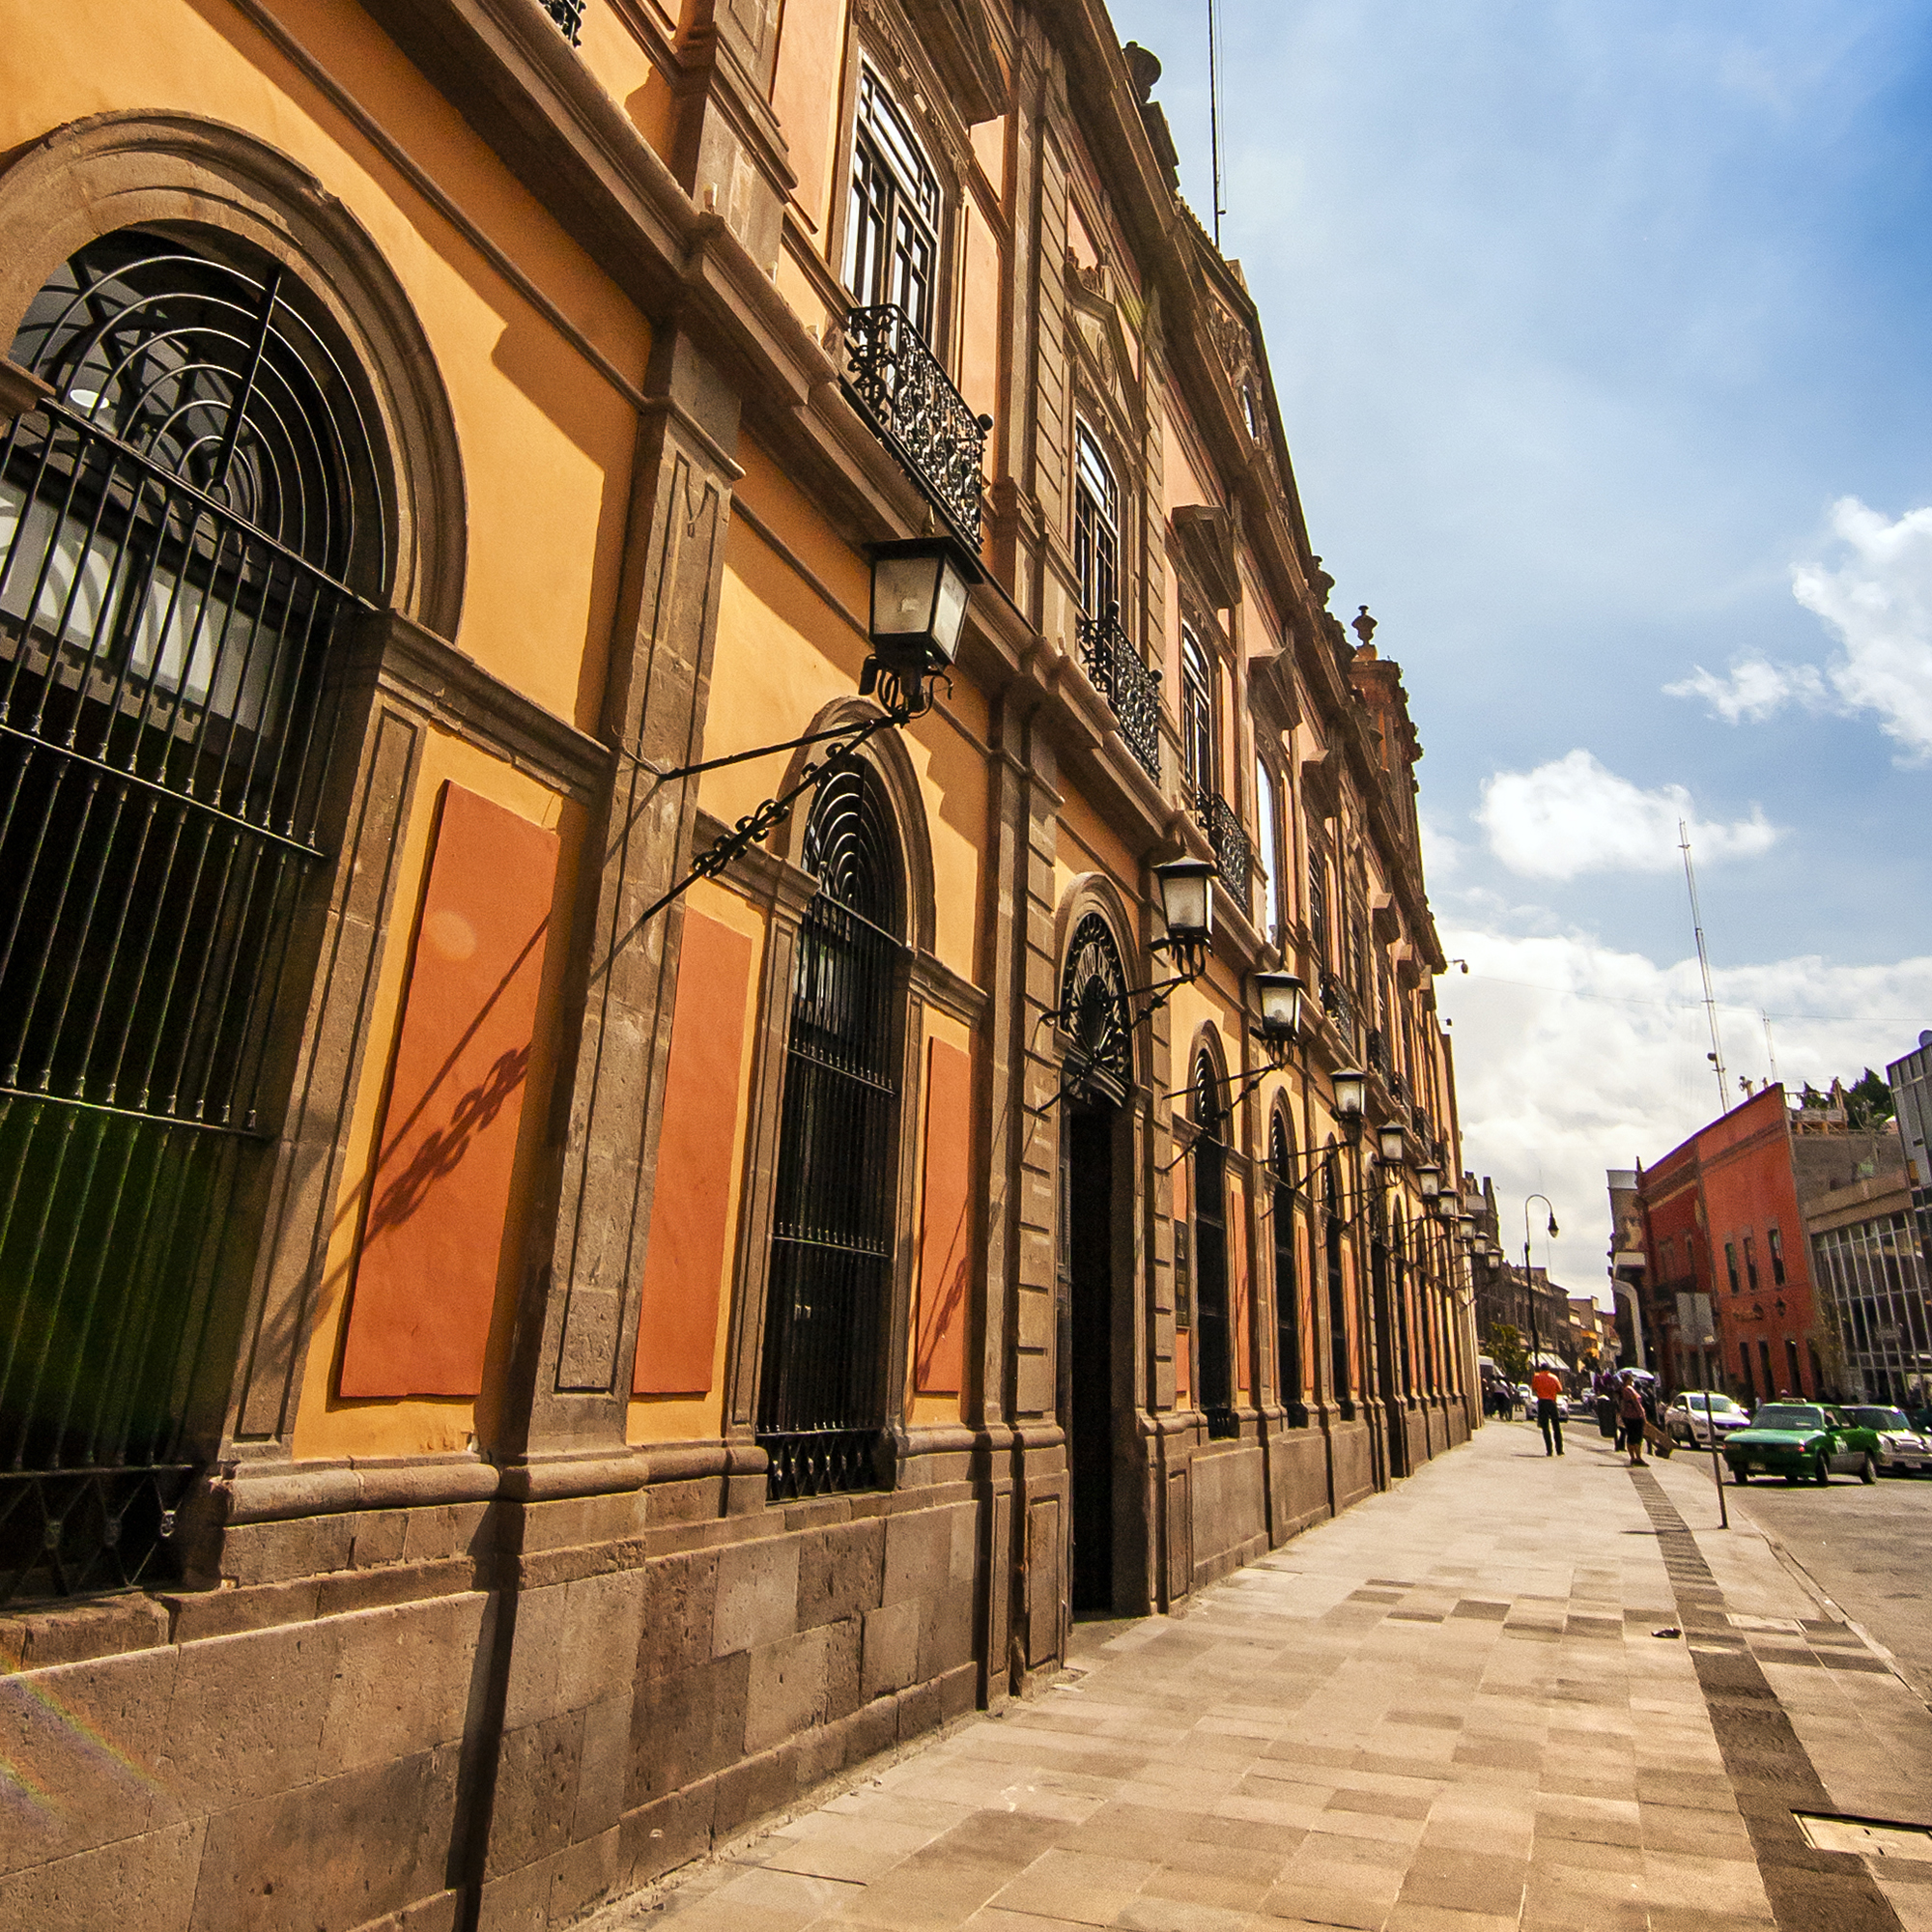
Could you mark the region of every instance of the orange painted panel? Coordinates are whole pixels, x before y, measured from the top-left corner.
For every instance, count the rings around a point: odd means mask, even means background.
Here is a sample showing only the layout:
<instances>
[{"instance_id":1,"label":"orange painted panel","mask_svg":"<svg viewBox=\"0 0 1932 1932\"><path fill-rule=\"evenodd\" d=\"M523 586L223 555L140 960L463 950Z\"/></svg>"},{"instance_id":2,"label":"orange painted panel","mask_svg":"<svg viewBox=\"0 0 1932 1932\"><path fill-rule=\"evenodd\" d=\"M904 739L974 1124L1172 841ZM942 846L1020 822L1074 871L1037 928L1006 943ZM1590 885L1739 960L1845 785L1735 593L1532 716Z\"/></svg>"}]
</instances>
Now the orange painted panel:
<instances>
[{"instance_id":1,"label":"orange painted panel","mask_svg":"<svg viewBox=\"0 0 1932 1932\"><path fill-rule=\"evenodd\" d=\"M928 1041L923 1216L920 1245L920 1295L915 1358L916 1387L919 1393L958 1393L961 1383L971 1287L972 1091L970 1055L936 1037Z\"/></svg>"},{"instance_id":2,"label":"orange painted panel","mask_svg":"<svg viewBox=\"0 0 1932 1932\"><path fill-rule=\"evenodd\" d=\"M340 1378L343 1398L480 1394L542 974L558 851L556 835L450 781L444 785L363 1235Z\"/></svg>"},{"instance_id":3,"label":"orange painted panel","mask_svg":"<svg viewBox=\"0 0 1932 1932\"><path fill-rule=\"evenodd\" d=\"M650 1232L645 1261L633 1382L635 1395L701 1395L711 1388L728 1229L728 1211L740 1095L741 1063L753 946L751 938L700 913L689 910L684 923Z\"/></svg>"}]
</instances>

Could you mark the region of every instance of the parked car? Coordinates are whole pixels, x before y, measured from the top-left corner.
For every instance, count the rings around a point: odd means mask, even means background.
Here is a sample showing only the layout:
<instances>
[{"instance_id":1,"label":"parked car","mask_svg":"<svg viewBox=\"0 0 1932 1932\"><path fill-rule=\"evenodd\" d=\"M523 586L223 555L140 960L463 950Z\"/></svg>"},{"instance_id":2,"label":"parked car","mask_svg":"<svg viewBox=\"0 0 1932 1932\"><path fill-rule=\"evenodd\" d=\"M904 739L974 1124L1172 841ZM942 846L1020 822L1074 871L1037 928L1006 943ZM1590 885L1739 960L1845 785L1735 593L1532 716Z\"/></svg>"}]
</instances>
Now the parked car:
<instances>
[{"instance_id":1,"label":"parked car","mask_svg":"<svg viewBox=\"0 0 1932 1932\"><path fill-rule=\"evenodd\" d=\"M1734 1483L1747 1483L1754 1474L1780 1474L1791 1484L1804 1477L1824 1487L1833 1472L1857 1473L1865 1483L1875 1482L1879 1466L1879 1438L1875 1431L1853 1424L1839 1409L1825 1405L1785 1402L1762 1404L1747 1429L1733 1432L1721 1445Z\"/></svg>"},{"instance_id":2,"label":"parked car","mask_svg":"<svg viewBox=\"0 0 1932 1932\"><path fill-rule=\"evenodd\" d=\"M1905 1475L1932 1470L1932 1437L1914 1428L1904 1412L1894 1407L1872 1406L1850 1406L1843 1411L1851 1422L1872 1430L1879 1437L1878 1459L1880 1474Z\"/></svg>"},{"instance_id":3,"label":"parked car","mask_svg":"<svg viewBox=\"0 0 1932 1932\"><path fill-rule=\"evenodd\" d=\"M1748 1426L1749 1417L1730 1397L1720 1392L1692 1391L1681 1393L1665 1410L1662 1425L1675 1441L1709 1448L1714 1426L1720 1444L1731 1434Z\"/></svg>"}]
</instances>

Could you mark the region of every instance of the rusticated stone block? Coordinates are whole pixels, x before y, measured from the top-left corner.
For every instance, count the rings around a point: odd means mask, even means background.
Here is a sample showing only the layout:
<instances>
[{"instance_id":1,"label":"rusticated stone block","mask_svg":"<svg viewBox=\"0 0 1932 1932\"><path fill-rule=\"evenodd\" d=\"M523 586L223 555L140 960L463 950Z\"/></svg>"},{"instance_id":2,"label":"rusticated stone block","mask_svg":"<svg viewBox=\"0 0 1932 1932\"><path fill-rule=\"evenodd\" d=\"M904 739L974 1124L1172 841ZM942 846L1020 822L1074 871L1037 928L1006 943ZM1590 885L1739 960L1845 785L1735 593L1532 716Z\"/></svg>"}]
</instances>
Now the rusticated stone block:
<instances>
[{"instance_id":1,"label":"rusticated stone block","mask_svg":"<svg viewBox=\"0 0 1932 1932\"><path fill-rule=\"evenodd\" d=\"M407 1510L371 1511L356 1517L351 1549L351 1566L359 1569L404 1561L409 1526Z\"/></svg>"},{"instance_id":2,"label":"rusticated stone block","mask_svg":"<svg viewBox=\"0 0 1932 1932\"><path fill-rule=\"evenodd\" d=\"M170 1638L170 1616L166 1605L141 1597L124 1597L110 1602L35 1615L13 1616L0 1623L0 1662L14 1669L37 1669L116 1656L166 1644Z\"/></svg>"},{"instance_id":3,"label":"rusticated stone block","mask_svg":"<svg viewBox=\"0 0 1932 1932\"><path fill-rule=\"evenodd\" d=\"M311 1578L287 1583L186 1593L162 1599L172 1613L172 1634L175 1641L184 1644L310 1620L316 1612L319 1584Z\"/></svg>"},{"instance_id":4,"label":"rusticated stone block","mask_svg":"<svg viewBox=\"0 0 1932 1932\"><path fill-rule=\"evenodd\" d=\"M830 1725L849 1716L865 1700L860 1682L863 1646L863 1619L856 1616L824 1628L826 1646L824 1721Z\"/></svg>"},{"instance_id":5,"label":"rusticated stone block","mask_svg":"<svg viewBox=\"0 0 1932 1932\"><path fill-rule=\"evenodd\" d=\"M787 1747L748 1759L718 1776L714 1833L717 1837L727 1837L753 1820L791 1803L799 1790L798 1755L793 1747Z\"/></svg>"},{"instance_id":6,"label":"rusticated stone block","mask_svg":"<svg viewBox=\"0 0 1932 1932\"><path fill-rule=\"evenodd\" d=\"M584 1709L582 1756L572 1837L582 1842L618 1824L624 1809L630 1772L630 1745L633 1719L632 1697L628 1690Z\"/></svg>"},{"instance_id":7,"label":"rusticated stone block","mask_svg":"<svg viewBox=\"0 0 1932 1932\"><path fill-rule=\"evenodd\" d=\"M936 1689L929 1685L920 1685L907 1690L898 1697L898 1736L902 1742L937 1727L941 1720L941 1708Z\"/></svg>"},{"instance_id":8,"label":"rusticated stone block","mask_svg":"<svg viewBox=\"0 0 1932 1932\"><path fill-rule=\"evenodd\" d=\"M335 1573L351 1566L356 1518L349 1515L332 1515L284 1521L233 1525L224 1534L221 1560L223 1575L239 1585L282 1581Z\"/></svg>"},{"instance_id":9,"label":"rusticated stone block","mask_svg":"<svg viewBox=\"0 0 1932 1932\"><path fill-rule=\"evenodd\" d=\"M313 1932L317 1926L362 1923L440 1894L451 1843L459 1750L450 1747L397 1761L386 1762L231 1808L210 1819L189 1932Z\"/></svg>"},{"instance_id":10,"label":"rusticated stone block","mask_svg":"<svg viewBox=\"0 0 1932 1932\"><path fill-rule=\"evenodd\" d=\"M580 1578L565 1587L563 1619L558 1638L556 1692L561 1709L590 1705L629 1688L639 1644L644 1597L643 1574L636 1569Z\"/></svg>"},{"instance_id":11,"label":"rusticated stone block","mask_svg":"<svg viewBox=\"0 0 1932 1932\"><path fill-rule=\"evenodd\" d=\"M621 1855L620 1831L614 1821L608 1829L582 1843L573 1845L547 1861L551 1881L548 1926L568 1925L614 1891Z\"/></svg>"},{"instance_id":12,"label":"rusticated stone block","mask_svg":"<svg viewBox=\"0 0 1932 1932\"><path fill-rule=\"evenodd\" d=\"M476 1659L489 1599L477 1592L371 1612L338 1621L340 1656L319 1760L322 1776L357 1765L398 1759L463 1737L474 1685Z\"/></svg>"},{"instance_id":13,"label":"rusticated stone block","mask_svg":"<svg viewBox=\"0 0 1932 1932\"><path fill-rule=\"evenodd\" d=\"M796 1538L786 1537L726 1547L720 1550L712 1646L713 1657L754 1649L796 1633L801 1545Z\"/></svg>"},{"instance_id":14,"label":"rusticated stone block","mask_svg":"<svg viewBox=\"0 0 1932 1932\"><path fill-rule=\"evenodd\" d=\"M558 1851L570 1842L582 1747L583 1713L571 1712L505 1734L499 1743L486 1871L493 1876L518 1871Z\"/></svg>"},{"instance_id":15,"label":"rusticated stone block","mask_svg":"<svg viewBox=\"0 0 1932 1932\"><path fill-rule=\"evenodd\" d=\"M76 1932L187 1932L207 1820L198 1818L0 1878L0 1926Z\"/></svg>"},{"instance_id":16,"label":"rusticated stone block","mask_svg":"<svg viewBox=\"0 0 1932 1932\"><path fill-rule=\"evenodd\" d=\"M937 1586L921 1606L919 1648L917 1673L922 1680L932 1680L971 1659L973 1644L973 1599L969 1585L952 1584Z\"/></svg>"},{"instance_id":17,"label":"rusticated stone block","mask_svg":"<svg viewBox=\"0 0 1932 1932\"><path fill-rule=\"evenodd\" d=\"M858 1764L893 1747L898 1738L898 1716L896 1700L887 1695L865 1705L841 1728L846 1766Z\"/></svg>"},{"instance_id":18,"label":"rusticated stone block","mask_svg":"<svg viewBox=\"0 0 1932 1932\"><path fill-rule=\"evenodd\" d=\"M695 1668L711 1659L719 1563L719 1551L706 1549L655 1560L645 1567L641 1629L637 1659L637 1677L649 1680Z\"/></svg>"},{"instance_id":19,"label":"rusticated stone block","mask_svg":"<svg viewBox=\"0 0 1932 1932\"><path fill-rule=\"evenodd\" d=\"M979 1700L979 1671L976 1663L968 1662L948 1671L935 1682L940 1700L942 1721L950 1721L975 1709Z\"/></svg>"},{"instance_id":20,"label":"rusticated stone block","mask_svg":"<svg viewBox=\"0 0 1932 1932\"><path fill-rule=\"evenodd\" d=\"M797 1621L802 1630L859 1616L880 1605L883 1585L886 1525L878 1519L836 1524L807 1535L801 1540Z\"/></svg>"},{"instance_id":21,"label":"rusticated stone block","mask_svg":"<svg viewBox=\"0 0 1932 1932\"><path fill-rule=\"evenodd\" d=\"M102 1660L0 1677L0 1760L8 1764L15 1792L50 1794L45 1803L27 1798L0 1806L0 1872L42 1863L141 1831L163 1788L154 1771L166 1741L179 1652L168 1646Z\"/></svg>"},{"instance_id":22,"label":"rusticated stone block","mask_svg":"<svg viewBox=\"0 0 1932 1932\"><path fill-rule=\"evenodd\" d=\"M825 1691L825 1632L817 1629L752 1652L746 1732L746 1749L754 1752L767 1749L821 1721Z\"/></svg>"},{"instance_id":23,"label":"rusticated stone block","mask_svg":"<svg viewBox=\"0 0 1932 1932\"><path fill-rule=\"evenodd\" d=\"M639 1888L710 1851L715 1799L715 1779L707 1779L627 1813L621 1822L617 1882L620 1888Z\"/></svg>"},{"instance_id":24,"label":"rusticated stone block","mask_svg":"<svg viewBox=\"0 0 1932 1932\"><path fill-rule=\"evenodd\" d=\"M491 1504L480 1502L416 1507L408 1511L404 1561L424 1562L465 1556L473 1559L490 1553L489 1522Z\"/></svg>"},{"instance_id":25,"label":"rusticated stone block","mask_svg":"<svg viewBox=\"0 0 1932 1932\"><path fill-rule=\"evenodd\" d=\"M523 1591L514 1600L515 1626L505 1684L504 1729L518 1729L558 1714L564 1707L557 1694L558 1664L568 1585L555 1584Z\"/></svg>"},{"instance_id":26,"label":"rusticated stone block","mask_svg":"<svg viewBox=\"0 0 1932 1932\"><path fill-rule=\"evenodd\" d=\"M949 1584L952 1572L952 1526L950 1511L935 1509L897 1513L887 1520L886 1556L882 1599L884 1605L899 1604Z\"/></svg>"},{"instance_id":27,"label":"rusticated stone block","mask_svg":"<svg viewBox=\"0 0 1932 1932\"><path fill-rule=\"evenodd\" d=\"M743 1753L751 1658L746 1651L692 1670L639 1685L633 1709L629 1800L634 1805L665 1796L735 1761Z\"/></svg>"},{"instance_id":28,"label":"rusticated stone block","mask_svg":"<svg viewBox=\"0 0 1932 1932\"><path fill-rule=\"evenodd\" d=\"M414 1905L356 1928L356 1932L455 1932L462 1896L457 1890L449 1889Z\"/></svg>"},{"instance_id":29,"label":"rusticated stone block","mask_svg":"<svg viewBox=\"0 0 1932 1932\"><path fill-rule=\"evenodd\" d=\"M921 1605L915 1601L893 1605L867 1614L864 1621L861 1687L863 1698L868 1699L899 1690L912 1683L917 1675L920 1642Z\"/></svg>"},{"instance_id":30,"label":"rusticated stone block","mask_svg":"<svg viewBox=\"0 0 1932 1932\"><path fill-rule=\"evenodd\" d=\"M180 1652L167 1735L155 1768L165 1792L155 1806L156 1818L204 1814L309 1781L317 1776L325 1719L330 1703L338 1662L340 1625L305 1623L185 1645Z\"/></svg>"}]
</instances>

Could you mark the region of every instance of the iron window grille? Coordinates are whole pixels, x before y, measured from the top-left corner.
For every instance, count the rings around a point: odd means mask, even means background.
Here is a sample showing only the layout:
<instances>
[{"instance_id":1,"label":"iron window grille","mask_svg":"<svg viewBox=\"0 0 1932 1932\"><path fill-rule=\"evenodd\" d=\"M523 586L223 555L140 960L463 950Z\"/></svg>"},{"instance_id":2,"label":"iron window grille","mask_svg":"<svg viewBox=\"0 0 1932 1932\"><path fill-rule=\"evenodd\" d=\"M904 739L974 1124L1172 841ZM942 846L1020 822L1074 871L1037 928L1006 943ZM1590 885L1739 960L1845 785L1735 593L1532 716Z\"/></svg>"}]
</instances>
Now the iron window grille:
<instances>
[{"instance_id":1,"label":"iron window grille","mask_svg":"<svg viewBox=\"0 0 1932 1932\"><path fill-rule=\"evenodd\" d=\"M388 541L358 387L277 267L252 270L136 229L87 245L34 298L11 355L52 386L53 399L16 418L0 442L0 1605L173 1577L176 1513L199 1470L189 1426L218 1355L215 1285L253 1233L248 1208L279 1102L271 1043L283 1008L298 897L323 857L319 817L339 718L327 662L338 618L387 575Z\"/></svg>"},{"instance_id":2,"label":"iron window grille","mask_svg":"<svg viewBox=\"0 0 1932 1932\"><path fill-rule=\"evenodd\" d=\"M898 1057L904 960L894 835L880 781L867 766L842 768L820 786L804 840L803 864L821 883L807 909L798 938L782 1104L757 1438L769 1455L768 1494L775 1500L874 1488L880 1483L895 1246L895 1150L899 1113Z\"/></svg>"},{"instance_id":3,"label":"iron window grille","mask_svg":"<svg viewBox=\"0 0 1932 1932\"><path fill-rule=\"evenodd\" d=\"M1060 1012L1069 1015L1074 1056L1067 1083L1068 1090L1118 1103L1124 1099L1131 1083L1131 1046L1123 967L1110 928L1103 916L1090 912L1077 923L1069 945L1062 982Z\"/></svg>"},{"instance_id":4,"label":"iron window grille","mask_svg":"<svg viewBox=\"0 0 1932 1932\"><path fill-rule=\"evenodd\" d=\"M1309 1418L1303 1399L1303 1379L1297 1285L1295 1272L1293 1159L1285 1123L1278 1111L1270 1121L1269 1155L1271 1193L1271 1236L1273 1251L1278 1374L1281 1399L1292 1424L1304 1426Z\"/></svg>"},{"instance_id":5,"label":"iron window grille","mask_svg":"<svg viewBox=\"0 0 1932 1932\"><path fill-rule=\"evenodd\" d=\"M1198 1337L1199 1403L1208 1419L1209 1437L1234 1433L1233 1395L1224 1176L1226 1123L1221 1102L1221 1086L1210 1058L1204 1051L1196 1061L1192 1110L1198 1130L1192 1149L1194 1190L1195 1328Z\"/></svg>"},{"instance_id":6,"label":"iron window grille","mask_svg":"<svg viewBox=\"0 0 1932 1932\"><path fill-rule=\"evenodd\" d=\"M1080 616L1077 635L1082 661L1089 676L1113 712L1124 742L1144 770L1157 784L1160 777L1160 740L1159 671L1145 665L1118 620L1118 606L1109 604L1101 617Z\"/></svg>"},{"instance_id":7,"label":"iron window grille","mask_svg":"<svg viewBox=\"0 0 1932 1932\"><path fill-rule=\"evenodd\" d=\"M546 12L572 47L580 45L581 31L584 11L584 0L541 0Z\"/></svg>"},{"instance_id":8,"label":"iron window grille","mask_svg":"<svg viewBox=\"0 0 1932 1932\"><path fill-rule=\"evenodd\" d=\"M1322 1178L1325 1276L1329 1307L1332 1393L1344 1416L1352 1416L1352 1382L1343 1255L1343 1224L1335 1164L1332 1152L1324 1161Z\"/></svg>"}]
</instances>

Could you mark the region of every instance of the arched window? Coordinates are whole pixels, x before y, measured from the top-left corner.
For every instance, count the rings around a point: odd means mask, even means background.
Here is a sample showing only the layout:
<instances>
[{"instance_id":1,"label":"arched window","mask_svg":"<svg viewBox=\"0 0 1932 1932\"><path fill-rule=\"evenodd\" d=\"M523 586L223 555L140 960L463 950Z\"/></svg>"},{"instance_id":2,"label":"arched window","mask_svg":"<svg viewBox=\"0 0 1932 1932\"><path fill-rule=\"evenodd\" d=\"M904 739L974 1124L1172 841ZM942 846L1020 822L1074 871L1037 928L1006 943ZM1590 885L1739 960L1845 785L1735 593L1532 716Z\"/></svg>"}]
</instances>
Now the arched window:
<instances>
[{"instance_id":1,"label":"arched window","mask_svg":"<svg viewBox=\"0 0 1932 1932\"><path fill-rule=\"evenodd\" d=\"M770 1492L774 1499L871 1487L876 1480L876 1446L884 1425L893 1285L902 962L902 895L894 830L882 784L868 766L850 765L820 784L803 842L802 865L821 882L805 914L798 939L781 1115L757 1437L770 1453Z\"/></svg>"},{"instance_id":2,"label":"arched window","mask_svg":"<svg viewBox=\"0 0 1932 1932\"><path fill-rule=\"evenodd\" d=\"M1192 1151L1196 1234L1196 1327L1198 1346L1200 1406L1208 1416L1210 1433L1232 1417L1233 1385L1230 1325L1225 1196L1226 1121L1219 1081L1211 1056L1204 1049L1196 1060L1192 1111L1198 1131Z\"/></svg>"},{"instance_id":3,"label":"arched window","mask_svg":"<svg viewBox=\"0 0 1932 1932\"><path fill-rule=\"evenodd\" d=\"M1335 1160L1332 1150L1323 1162L1324 1256L1330 1329L1332 1396L1347 1411L1352 1392L1343 1258L1343 1226Z\"/></svg>"},{"instance_id":4,"label":"arched window","mask_svg":"<svg viewBox=\"0 0 1932 1932\"><path fill-rule=\"evenodd\" d=\"M1121 510L1119 490L1114 471L1094 436L1084 423L1077 425L1074 503L1074 536L1075 567L1083 611L1090 617L1102 620L1116 613L1121 594Z\"/></svg>"},{"instance_id":5,"label":"arched window","mask_svg":"<svg viewBox=\"0 0 1932 1932\"><path fill-rule=\"evenodd\" d=\"M1271 1172L1271 1219L1277 1343L1277 1369L1281 1399L1293 1424L1305 1424L1308 1415L1303 1399L1303 1376L1295 1263L1293 1156L1291 1138L1284 1116L1278 1108L1271 1119L1269 1138L1269 1165Z\"/></svg>"},{"instance_id":6,"label":"arched window","mask_svg":"<svg viewBox=\"0 0 1932 1932\"><path fill-rule=\"evenodd\" d=\"M224 1245L254 1236L238 1190L277 1122L274 1041L289 1021L279 985L302 884L321 858L320 805L335 747L328 658L342 611L384 592L390 543L359 377L295 276L222 238L219 256L168 235L129 228L94 241L65 263L34 299L9 353L52 386L53 400L16 418L0 445L0 1469L94 1472L86 1507L43 1483L49 1552L28 1580L64 1593L138 1579L168 1534ZM1 1498L0 1546L26 1518ZM12 1554L0 1547L0 1597Z\"/></svg>"},{"instance_id":7,"label":"arched window","mask_svg":"<svg viewBox=\"0 0 1932 1932\"><path fill-rule=\"evenodd\" d=\"M931 337L939 250L940 193L937 178L920 142L896 102L869 66L861 69L853 151L847 283L858 306L896 305L922 336Z\"/></svg>"},{"instance_id":8,"label":"arched window","mask_svg":"<svg viewBox=\"0 0 1932 1932\"><path fill-rule=\"evenodd\" d=\"M1061 1010L1069 1015L1067 1026L1074 1046L1067 1072L1067 1086L1088 1095L1117 1103L1124 1098L1132 1076L1130 1039L1124 997L1125 980L1120 955L1107 921L1096 912L1082 917L1068 944L1061 990Z\"/></svg>"}]
</instances>

